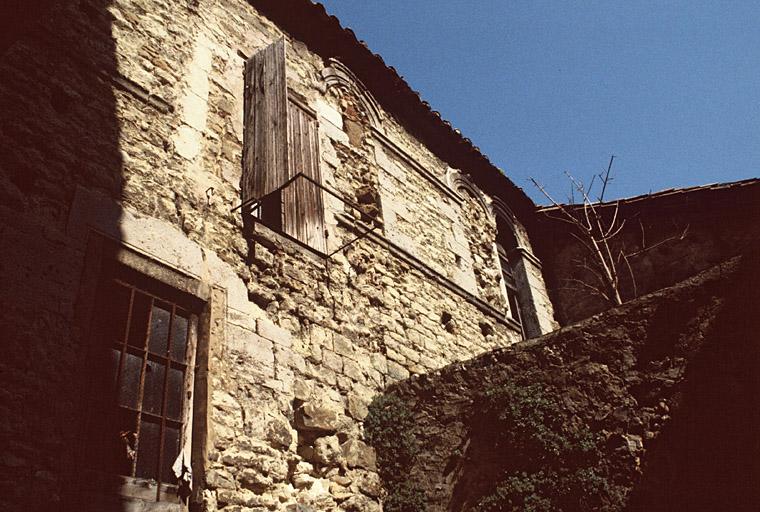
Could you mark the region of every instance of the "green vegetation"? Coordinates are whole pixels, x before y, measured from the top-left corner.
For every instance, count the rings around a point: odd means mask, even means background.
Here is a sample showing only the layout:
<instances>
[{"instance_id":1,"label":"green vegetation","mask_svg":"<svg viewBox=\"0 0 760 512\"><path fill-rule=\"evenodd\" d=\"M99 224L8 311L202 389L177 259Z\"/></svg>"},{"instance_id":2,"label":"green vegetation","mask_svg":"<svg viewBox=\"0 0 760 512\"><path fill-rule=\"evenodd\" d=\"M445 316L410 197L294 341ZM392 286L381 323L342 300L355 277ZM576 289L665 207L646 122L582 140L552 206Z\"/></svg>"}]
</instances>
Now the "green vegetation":
<instances>
[{"instance_id":1,"label":"green vegetation","mask_svg":"<svg viewBox=\"0 0 760 512\"><path fill-rule=\"evenodd\" d=\"M414 433L414 423L412 414L402 400L394 395L386 395L377 398L370 406L368 415L365 420L365 432L367 440L375 449L380 474L388 494L383 507L385 512L423 512L426 508L425 492L409 482L408 476L419 449Z\"/></svg>"},{"instance_id":2,"label":"green vegetation","mask_svg":"<svg viewBox=\"0 0 760 512\"><path fill-rule=\"evenodd\" d=\"M601 511L616 511L622 508L624 497L624 488L613 484L609 470L600 447L603 440L578 419L569 413L555 391L538 384L523 385L512 382L487 391L483 400L482 418L493 426L495 449L505 454L506 469L490 493L480 499L474 509L478 512L517 511L531 512L592 510Z\"/></svg>"}]
</instances>

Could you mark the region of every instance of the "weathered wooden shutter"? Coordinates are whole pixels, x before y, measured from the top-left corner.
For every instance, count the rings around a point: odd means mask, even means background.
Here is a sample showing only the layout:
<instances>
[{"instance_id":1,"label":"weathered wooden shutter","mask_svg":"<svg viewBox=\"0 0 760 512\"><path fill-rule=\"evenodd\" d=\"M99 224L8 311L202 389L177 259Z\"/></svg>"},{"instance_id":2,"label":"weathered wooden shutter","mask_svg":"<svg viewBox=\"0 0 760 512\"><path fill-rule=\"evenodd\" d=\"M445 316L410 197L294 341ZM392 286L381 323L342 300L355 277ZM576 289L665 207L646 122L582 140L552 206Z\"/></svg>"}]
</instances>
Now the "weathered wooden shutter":
<instances>
[{"instance_id":1,"label":"weathered wooden shutter","mask_svg":"<svg viewBox=\"0 0 760 512\"><path fill-rule=\"evenodd\" d=\"M318 136L318 127L315 113L288 98L285 69L285 44L283 38L252 56L245 65L243 173L241 187L244 201L265 196L285 184L289 178L302 173L320 183ZM326 252L324 229L322 192L319 187L304 179L298 179L280 193L272 196L261 204L260 218L266 225L282 231L320 252Z\"/></svg>"},{"instance_id":2,"label":"weathered wooden shutter","mask_svg":"<svg viewBox=\"0 0 760 512\"><path fill-rule=\"evenodd\" d=\"M322 190L313 183L303 179L298 179L283 192L283 230L300 241L322 252L326 252L324 232ZM291 99L288 103L288 163L291 176L302 173L320 184L318 126L315 114Z\"/></svg>"},{"instance_id":3,"label":"weathered wooden shutter","mask_svg":"<svg viewBox=\"0 0 760 512\"><path fill-rule=\"evenodd\" d=\"M284 184L288 176L287 153L287 93L285 67L285 43L283 38L253 55L245 64L243 170L241 184L243 201L262 197Z\"/></svg>"}]
</instances>

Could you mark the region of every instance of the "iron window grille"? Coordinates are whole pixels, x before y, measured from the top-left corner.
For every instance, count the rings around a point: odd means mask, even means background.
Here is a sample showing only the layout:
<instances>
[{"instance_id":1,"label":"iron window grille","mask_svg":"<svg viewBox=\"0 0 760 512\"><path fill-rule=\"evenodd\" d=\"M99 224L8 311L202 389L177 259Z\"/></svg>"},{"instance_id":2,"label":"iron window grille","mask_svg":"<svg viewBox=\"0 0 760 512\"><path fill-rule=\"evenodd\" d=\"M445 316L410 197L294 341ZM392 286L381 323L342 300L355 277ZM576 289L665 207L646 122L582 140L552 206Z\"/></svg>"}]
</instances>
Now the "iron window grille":
<instances>
[{"instance_id":1,"label":"iron window grille","mask_svg":"<svg viewBox=\"0 0 760 512\"><path fill-rule=\"evenodd\" d=\"M156 502L168 493L175 496L179 486L172 467L182 448L184 427L189 420L189 399L192 380L197 320L195 315L163 290L151 289L150 283L140 283L130 277L130 271L121 267L115 267L108 272L99 289L90 362L93 369L91 405L87 428L87 439L91 455L90 468L103 473L156 482Z\"/></svg>"}]
</instances>

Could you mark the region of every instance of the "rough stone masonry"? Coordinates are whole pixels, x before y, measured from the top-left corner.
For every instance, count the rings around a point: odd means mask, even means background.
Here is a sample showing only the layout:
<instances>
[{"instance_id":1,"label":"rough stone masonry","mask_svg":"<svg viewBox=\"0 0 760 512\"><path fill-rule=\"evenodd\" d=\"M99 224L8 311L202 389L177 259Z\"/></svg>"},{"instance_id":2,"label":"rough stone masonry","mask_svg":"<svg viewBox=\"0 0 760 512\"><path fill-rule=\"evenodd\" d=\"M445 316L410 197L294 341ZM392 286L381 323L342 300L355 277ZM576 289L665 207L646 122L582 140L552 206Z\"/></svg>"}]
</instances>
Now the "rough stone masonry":
<instances>
[{"instance_id":1,"label":"rough stone masonry","mask_svg":"<svg viewBox=\"0 0 760 512\"><path fill-rule=\"evenodd\" d=\"M495 244L505 220L518 244L512 253L525 331L538 335L556 327L537 258L533 257L518 206L495 196L497 189L516 190L494 167L486 178L431 149L420 127L429 122L455 136L446 124L394 108L393 91L376 100L366 69L362 81L325 46L341 37L349 39L347 52L365 51L310 2L292 2L293 7L313 13L312 26L302 20L276 24L263 13L276 9L267 2L224 1L84 0L49 9L0 56L0 262L3 356L0 360L0 507L4 510L69 510L72 502L82 509L107 495L123 510L381 510L383 497L373 451L363 440L363 422L369 402L388 385L520 340L517 312L509 310ZM186 302L196 326L197 351L187 373L184 421L177 462L179 478L193 477L190 489L132 475L116 480L91 476L97 454L83 426L93 414L93 356L104 341L93 339L93 325L112 313L95 299L108 267L128 268L135 281ZM328 258L259 223L249 224L235 208L241 201L245 60L282 37L285 41L287 90L314 112L318 125L321 182L377 219L381 227ZM345 201L324 195L324 218L329 254L364 231ZM141 452L124 429L121 448L134 460ZM324 46L307 26L324 28Z\"/></svg>"}]
</instances>

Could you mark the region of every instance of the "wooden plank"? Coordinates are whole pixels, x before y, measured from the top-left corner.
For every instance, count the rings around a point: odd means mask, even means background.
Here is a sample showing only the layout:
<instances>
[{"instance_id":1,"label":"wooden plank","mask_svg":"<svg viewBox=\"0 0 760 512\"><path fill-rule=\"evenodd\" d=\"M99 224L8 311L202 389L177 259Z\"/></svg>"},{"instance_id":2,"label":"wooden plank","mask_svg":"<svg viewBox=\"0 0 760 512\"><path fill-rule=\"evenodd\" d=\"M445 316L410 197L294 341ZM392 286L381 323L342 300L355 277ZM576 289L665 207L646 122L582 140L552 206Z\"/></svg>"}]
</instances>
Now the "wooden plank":
<instances>
[{"instance_id":1,"label":"wooden plank","mask_svg":"<svg viewBox=\"0 0 760 512\"><path fill-rule=\"evenodd\" d=\"M317 186L305 180L297 180L283 192L283 231L320 252L326 252L326 243L324 235L324 216L322 190ZM318 131L317 118L294 101L288 101L288 160L290 167L290 174L294 175L300 172L320 183Z\"/></svg>"},{"instance_id":2,"label":"wooden plank","mask_svg":"<svg viewBox=\"0 0 760 512\"><path fill-rule=\"evenodd\" d=\"M259 199L282 186L288 179L301 172L320 182L318 134L317 120L314 113L300 104L289 100L286 83L285 40L281 39L254 54L245 64L243 172L241 182L242 200ZM263 203L260 218L263 223L276 230L282 229L285 233L321 252L326 252L322 192L319 187L304 180L298 180L282 191L282 198L272 197Z\"/></svg>"},{"instance_id":3,"label":"wooden plank","mask_svg":"<svg viewBox=\"0 0 760 512\"><path fill-rule=\"evenodd\" d=\"M245 64L243 169L241 183L243 201L261 197L273 191L288 179L287 148L287 95L285 65L285 42L284 37L253 55Z\"/></svg>"}]
</instances>

